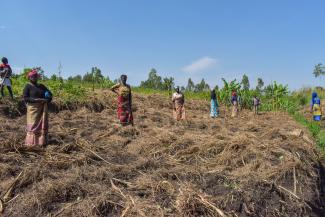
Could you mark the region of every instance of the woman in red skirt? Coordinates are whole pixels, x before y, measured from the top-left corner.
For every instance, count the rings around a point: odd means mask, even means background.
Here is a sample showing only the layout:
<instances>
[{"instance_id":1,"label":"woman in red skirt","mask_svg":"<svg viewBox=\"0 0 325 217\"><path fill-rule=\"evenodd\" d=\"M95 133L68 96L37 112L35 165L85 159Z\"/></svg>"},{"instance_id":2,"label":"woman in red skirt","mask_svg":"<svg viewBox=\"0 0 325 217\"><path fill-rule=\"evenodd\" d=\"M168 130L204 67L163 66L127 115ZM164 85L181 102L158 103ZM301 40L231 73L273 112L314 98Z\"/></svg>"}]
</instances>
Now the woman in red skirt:
<instances>
[{"instance_id":1,"label":"woman in red skirt","mask_svg":"<svg viewBox=\"0 0 325 217\"><path fill-rule=\"evenodd\" d=\"M127 79L127 75L121 75L120 83L115 85L111 88L112 91L118 95L118 107L117 114L120 121L120 122L123 126L131 124L133 125L132 105L132 101L131 86L126 83Z\"/></svg>"}]
</instances>

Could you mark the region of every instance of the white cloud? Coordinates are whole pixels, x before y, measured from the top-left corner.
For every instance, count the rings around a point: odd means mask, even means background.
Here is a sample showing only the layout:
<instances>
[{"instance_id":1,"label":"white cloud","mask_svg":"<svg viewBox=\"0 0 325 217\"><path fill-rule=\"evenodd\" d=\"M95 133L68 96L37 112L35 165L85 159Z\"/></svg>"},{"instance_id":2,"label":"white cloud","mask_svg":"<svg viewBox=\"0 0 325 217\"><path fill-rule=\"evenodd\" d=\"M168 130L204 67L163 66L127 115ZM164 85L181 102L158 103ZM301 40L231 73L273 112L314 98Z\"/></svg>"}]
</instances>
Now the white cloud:
<instances>
[{"instance_id":1,"label":"white cloud","mask_svg":"<svg viewBox=\"0 0 325 217\"><path fill-rule=\"evenodd\" d=\"M203 57L199 59L194 61L190 64L182 68L182 71L191 73L202 72L202 70L205 70L214 66L218 65L219 61L219 60L214 58L208 57Z\"/></svg>"},{"instance_id":2,"label":"white cloud","mask_svg":"<svg viewBox=\"0 0 325 217\"><path fill-rule=\"evenodd\" d=\"M0 30L6 29L6 26L2 25L0 25Z\"/></svg>"}]
</instances>

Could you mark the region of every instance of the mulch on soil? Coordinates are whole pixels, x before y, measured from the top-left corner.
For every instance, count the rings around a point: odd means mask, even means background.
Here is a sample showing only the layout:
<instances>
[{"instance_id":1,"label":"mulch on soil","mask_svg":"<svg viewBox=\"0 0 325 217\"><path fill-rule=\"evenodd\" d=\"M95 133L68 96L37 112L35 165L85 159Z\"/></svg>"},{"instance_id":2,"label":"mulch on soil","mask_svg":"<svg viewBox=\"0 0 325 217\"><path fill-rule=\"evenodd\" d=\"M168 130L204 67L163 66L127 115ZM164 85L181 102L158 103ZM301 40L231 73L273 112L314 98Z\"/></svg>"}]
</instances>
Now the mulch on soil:
<instances>
[{"instance_id":1,"label":"mulch on soil","mask_svg":"<svg viewBox=\"0 0 325 217\"><path fill-rule=\"evenodd\" d=\"M308 132L287 115L282 113L265 113L255 117L250 111L242 111L237 119L230 118L230 112L222 109L221 118L209 119L209 102L194 100L187 100L186 105L188 121L176 122L172 119L170 100L160 95L144 96L135 94L134 105L135 126L118 127L115 100L111 93L104 91L87 103L78 105L62 105L58 103L54 106L50 115L50 141L47 147L36 150L27 150L20 147L24 141L25 115L19 116L24 110L18 107L17 117L8 117L8 113L4 112L0 115L0 191L2 216L168 216L324 216L324 192L325 176L323 164L313 141Z\"/></svg>"}]
</instances>

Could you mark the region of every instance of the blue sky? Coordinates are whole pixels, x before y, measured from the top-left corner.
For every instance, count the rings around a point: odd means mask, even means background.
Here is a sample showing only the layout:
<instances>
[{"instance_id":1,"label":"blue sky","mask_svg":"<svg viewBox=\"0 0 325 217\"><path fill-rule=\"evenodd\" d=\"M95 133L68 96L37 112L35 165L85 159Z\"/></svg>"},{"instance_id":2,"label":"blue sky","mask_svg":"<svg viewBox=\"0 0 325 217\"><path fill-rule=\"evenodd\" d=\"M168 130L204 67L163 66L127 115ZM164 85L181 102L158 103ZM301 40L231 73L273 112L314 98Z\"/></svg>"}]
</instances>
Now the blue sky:
<instances>
[{"instance_id":1,"label":"blue sky","mask_svg":"<svg viewBox=\"0 0 325 217\"><path fill-rule=\"evenodd\" d=\"M315 79L312 75L314 65L320 62L325 63L325 30L324 26L325 16L325 1L317 0L170 0L13 0L1 1L0 36L1 41L0 56L7 56L12 66L17 70L24 67L42 66L48 75L56 73L60 60L63 64L63 76L83 74L93 66L101 68L104 74L115 80L121 73L129 74L129 83L136 85L146 78L151 68L156 68L161 76L174 76L178 85L185 85L190 76L197 82L202 78L206 79L210 85L221 84L221 78L241 78L245 72L254 86L258 77L263 78L266 83L276 80L281 83L289 84L291 89L314 85L323 85L323 79Z\"/></svg>"}]
</instances>

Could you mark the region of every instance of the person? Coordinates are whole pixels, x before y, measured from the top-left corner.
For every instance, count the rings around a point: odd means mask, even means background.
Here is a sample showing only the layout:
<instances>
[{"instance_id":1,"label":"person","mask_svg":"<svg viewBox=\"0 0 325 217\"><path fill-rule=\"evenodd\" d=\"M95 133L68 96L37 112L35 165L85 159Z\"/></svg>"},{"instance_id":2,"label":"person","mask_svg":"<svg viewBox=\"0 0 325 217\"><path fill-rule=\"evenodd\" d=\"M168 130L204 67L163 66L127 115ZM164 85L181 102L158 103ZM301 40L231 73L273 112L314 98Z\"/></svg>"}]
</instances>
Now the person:
<instances>
[{"instance_id":1,"label":"person","mask_svg":"<svg viewBox=\"0 0 325 217\"><path fill-rule=\"evenodd\" d=\"M177 86L176 91L172 96L173 110L173 115L174 119L178 121L183 120L185 120L185 108L184 106L185 102L185 98L183 93L181 92L179 86L178 88Z\"/></svg>"},{"instance_id":2,"label":"person","mask_svg":"<svg viewBox=\"0 0 325 217\"><path fill-rule=\"evenodd\" d=\"M211 102L210 117L214 118L218 117L218 106L219 108L216 92L214 88L211 92Z\"/></svg>"},{"instance_id":3,"label":"person","mask_svg":"<svg viewBox=\"0 0 325 217\"><path fill-rule=\"evenodd\" d=\"M260 104L260 99L255 95L254 94L253 100L254 114L257 115L258 115L258 112Z\"/></svg>"},{"instance_id":4,"label":"person","mask_svg":"<svg viewBox=\"0 0 325 217\"><path fill-rule=\"evenodd\" d=\"M127 76L125 75L121 75L119 84L114 85L111 89L112 91L118 95L118 106L117 113L118 119L119 119L122 126L125 126L131 124L133 125L132 103L132 99L131 86L126 83L127 81Z\"/></svg>"},{"instance_id":5,"label":"person","mask_svg":"<svg viewBox=\"0 0 325 217\"><path fill-rule=\"evenodd\" d=\"M48 130L49 126L48 121L48 103L52 101L52 94L47 87L42 84L37 83L40 76L38 72L34 69L28 73L29 84L27 83L23 91L23 96L24 100L27 105L27 124L26 129L27 133L25 143L26 146L31 147L47 145L48 139Z\"/></svg>"},{"instance_id":6,"label":"person","mask_svg":"<svg viewBox=\"0 0 325 217\"><path fill-rule=\"evenodd\" d=\"M313 114L313 120L316 121L321 121L322 112L321 109L321 103L320 98L319 98L317 93L315 92L312 93L311 107L311 111Z\"/></svg>"},{"instance_id":7,"label":"person","mask_svg":"<svg viewBox=\"0 0 325 217\"><path fill-rule=\"evenodd\" d=\"M241 96L240 95L236 93L237 97L238 111L242 111L243 108Z\"/></svg>"},{"instance_id":8,"label":"person","mask_svg":"<svg viewBox=\"0 0 325 217\"><path fill-rule=\"evenodd\" d=\"M232 108L232 112L231 117L237 117L238 113L238 100L236 91L233 91L232 94L231 100Z\"/></svg>"},{"instance_id":9,"label":"person","mask_svg":"<svg viewBox=\"0 0 325 217\"><path fill-rule=\"evenodd\" d=\"M11 80L10 79L12 75L12 70L9 64L8 63L8 59L5 57L2 58L2 63L0 66L0 78L1 76L0 82L1 88L0 86L1 96L4 97L4 86L6 86L9 92L11 99L13 99L13 93L11 84Z\"/></svg>"}]
</instances>

